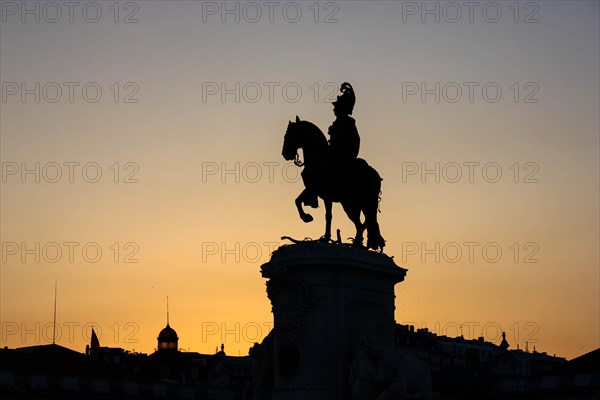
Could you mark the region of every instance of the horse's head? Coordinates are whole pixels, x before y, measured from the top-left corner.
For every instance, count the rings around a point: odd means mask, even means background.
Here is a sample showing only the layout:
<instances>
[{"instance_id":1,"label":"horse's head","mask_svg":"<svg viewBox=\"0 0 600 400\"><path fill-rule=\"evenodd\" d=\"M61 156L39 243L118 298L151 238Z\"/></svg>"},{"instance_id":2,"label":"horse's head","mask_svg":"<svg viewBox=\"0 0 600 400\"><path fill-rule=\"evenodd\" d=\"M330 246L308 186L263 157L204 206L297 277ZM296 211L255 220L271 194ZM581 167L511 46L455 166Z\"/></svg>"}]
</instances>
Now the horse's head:
<instances>
[{"instance_id":1,"label":"horse's head","mask_svg":"<svg viewBox=\"0 0 600 400\"><path fill-rule=\"evenodd\" d=\"M289 161L297 159L298 150L301 146L300 135L300 128L299 126L300 120L298 116L296 116L296 122L289 121L289 123L285 134L284 139L282 154L285 160Z\"/></svg>"}]
</instances>

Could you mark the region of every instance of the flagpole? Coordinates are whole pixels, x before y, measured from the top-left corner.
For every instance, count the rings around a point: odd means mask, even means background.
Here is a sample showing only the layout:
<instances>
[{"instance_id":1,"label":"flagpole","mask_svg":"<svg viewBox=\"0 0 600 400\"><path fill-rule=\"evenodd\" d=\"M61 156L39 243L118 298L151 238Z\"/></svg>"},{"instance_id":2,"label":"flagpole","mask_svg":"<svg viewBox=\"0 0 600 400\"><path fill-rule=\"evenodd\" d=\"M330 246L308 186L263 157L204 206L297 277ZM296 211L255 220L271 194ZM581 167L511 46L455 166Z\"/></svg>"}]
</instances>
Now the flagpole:
<instances>
[{"instance_id":1,"label":"flagpole","mask_svg":"<svg viewBox=\"0 0 600 400\"><path fill-rule=\"evenodd\" d=\"M55 280L55 289L54 308L53 327L53 338L52 342L53 346L55 344L56 326L56 314L57 294L57 280Z\"/></svg>"}]
</instances>

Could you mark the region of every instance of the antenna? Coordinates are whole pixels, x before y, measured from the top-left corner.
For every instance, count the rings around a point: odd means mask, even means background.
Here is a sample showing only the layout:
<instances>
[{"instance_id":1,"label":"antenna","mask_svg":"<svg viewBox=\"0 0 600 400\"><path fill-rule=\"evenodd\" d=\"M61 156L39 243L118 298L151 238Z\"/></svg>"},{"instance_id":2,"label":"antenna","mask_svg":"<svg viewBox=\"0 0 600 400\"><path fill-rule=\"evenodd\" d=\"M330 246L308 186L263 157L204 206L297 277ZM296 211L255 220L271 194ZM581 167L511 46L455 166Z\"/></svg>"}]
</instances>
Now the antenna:
<instances>
[{"instance_id":1,"label":"antenna","mask_svg":"<svg viewBox=\"0 0 600 400\"><path fill-rule=\"evenodd\" d=\"M53 338L52 342L53 346L55 344L56 328L56 314L57 294L57 281L55 278L55 287L54 306L53 326Z\"/></svg>"},{"instance_id":2,"label":"antenna","mask_svg":"<svg viewBox=\"0 0 600 400\"><path fill-rule=\"evenodd\" d=\"M168 295L167 297L167 327L169 324L169 310L168 299Z\"/></svg>"}]
</instances>

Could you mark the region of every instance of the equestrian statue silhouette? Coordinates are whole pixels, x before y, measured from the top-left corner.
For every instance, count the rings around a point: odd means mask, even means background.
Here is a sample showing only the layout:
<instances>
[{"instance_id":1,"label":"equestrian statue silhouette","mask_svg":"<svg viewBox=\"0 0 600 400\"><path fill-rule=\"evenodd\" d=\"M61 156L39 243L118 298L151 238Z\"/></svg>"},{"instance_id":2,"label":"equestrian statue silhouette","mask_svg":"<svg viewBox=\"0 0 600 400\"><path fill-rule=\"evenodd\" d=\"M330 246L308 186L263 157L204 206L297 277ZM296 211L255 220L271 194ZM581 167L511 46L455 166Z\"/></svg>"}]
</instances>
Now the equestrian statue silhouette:
<instances>
[{"instance_id":1,"label":"equestrian statue silhouette","mask_svg":"<svg viewBox=\"0 0 600 400\"><path fill-rule=\"evenodd\" d=\"M322 198L325 204L326 227L324 236L319 240L329 242L331 238L332 202L339 202L356 228L356 234L353 240L353 245L362 247L364 230L368 233L367 248L382 251L386 243L381 235L377 218L381 189L381 178L377 171L361 158L357 158L360 145L360 138L354 120L351 116L355 102L354 90L349 83L343 83L340 89L342 93L333 104L336 118L328 132L330 136L329 143L321 130L309 121L301 121L297 115L295 122L290 121L285 134L282 155L288 161L293 160L298 167L304 167L301 175L306 189L294 200L301 219L305 222L311 222L314 218L303 210L303 205L318 208L318 197ZM304 161L299 160L298 149L302 149ZM364 223L361 219L361 211L364 215Z\"/></svg>"}]
</instances>

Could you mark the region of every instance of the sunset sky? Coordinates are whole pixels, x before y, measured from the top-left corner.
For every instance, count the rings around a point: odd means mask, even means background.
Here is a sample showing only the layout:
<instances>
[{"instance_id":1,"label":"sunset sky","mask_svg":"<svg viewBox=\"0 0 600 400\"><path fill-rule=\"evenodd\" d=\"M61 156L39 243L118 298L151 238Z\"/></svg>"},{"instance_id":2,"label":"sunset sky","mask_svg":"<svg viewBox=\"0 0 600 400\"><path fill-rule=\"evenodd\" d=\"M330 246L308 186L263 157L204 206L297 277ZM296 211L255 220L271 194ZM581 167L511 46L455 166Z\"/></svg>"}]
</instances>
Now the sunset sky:
<instances>
[{"instance_id":1,"label":"sunset sky","mask_svg":"<svg viewBox=\"0 0 600 400\"><path fill-rule=\"evenodd\" d=\"M470 7L461 2L219 2L167 1L51 3L3 1L0 29L0 76L2 91L0 118L2 175L1 192L0 345L12 348L51 342L55 280L58 284L57 343L83 352L93 325L102 345L149 353L155 350L157 333L166 325L166 296L169 300L171 326L178 332L180 348L211 354L224 341L227 354L245 355L254 342L260 342L273 324L260 267L285 236L318 238L324 231L323 207L311 212L316 220L308 225L299 220L293 201L303 188L297 167L281 158L281 150L287 123L297 115L326 131L334 118L331 104L342 81L352 83L357 97L354 115L361 138L360 154L383 176L380 222L387 254L408 271L405 281L396 286L396 322L416 324L442 334L500 342L504 330L511 345L571 358L600 347L600 248L599 1L478 2ZM340 205L334 205L333 225L346 239L355 233Z\"/></svg>"}]
</instances>

